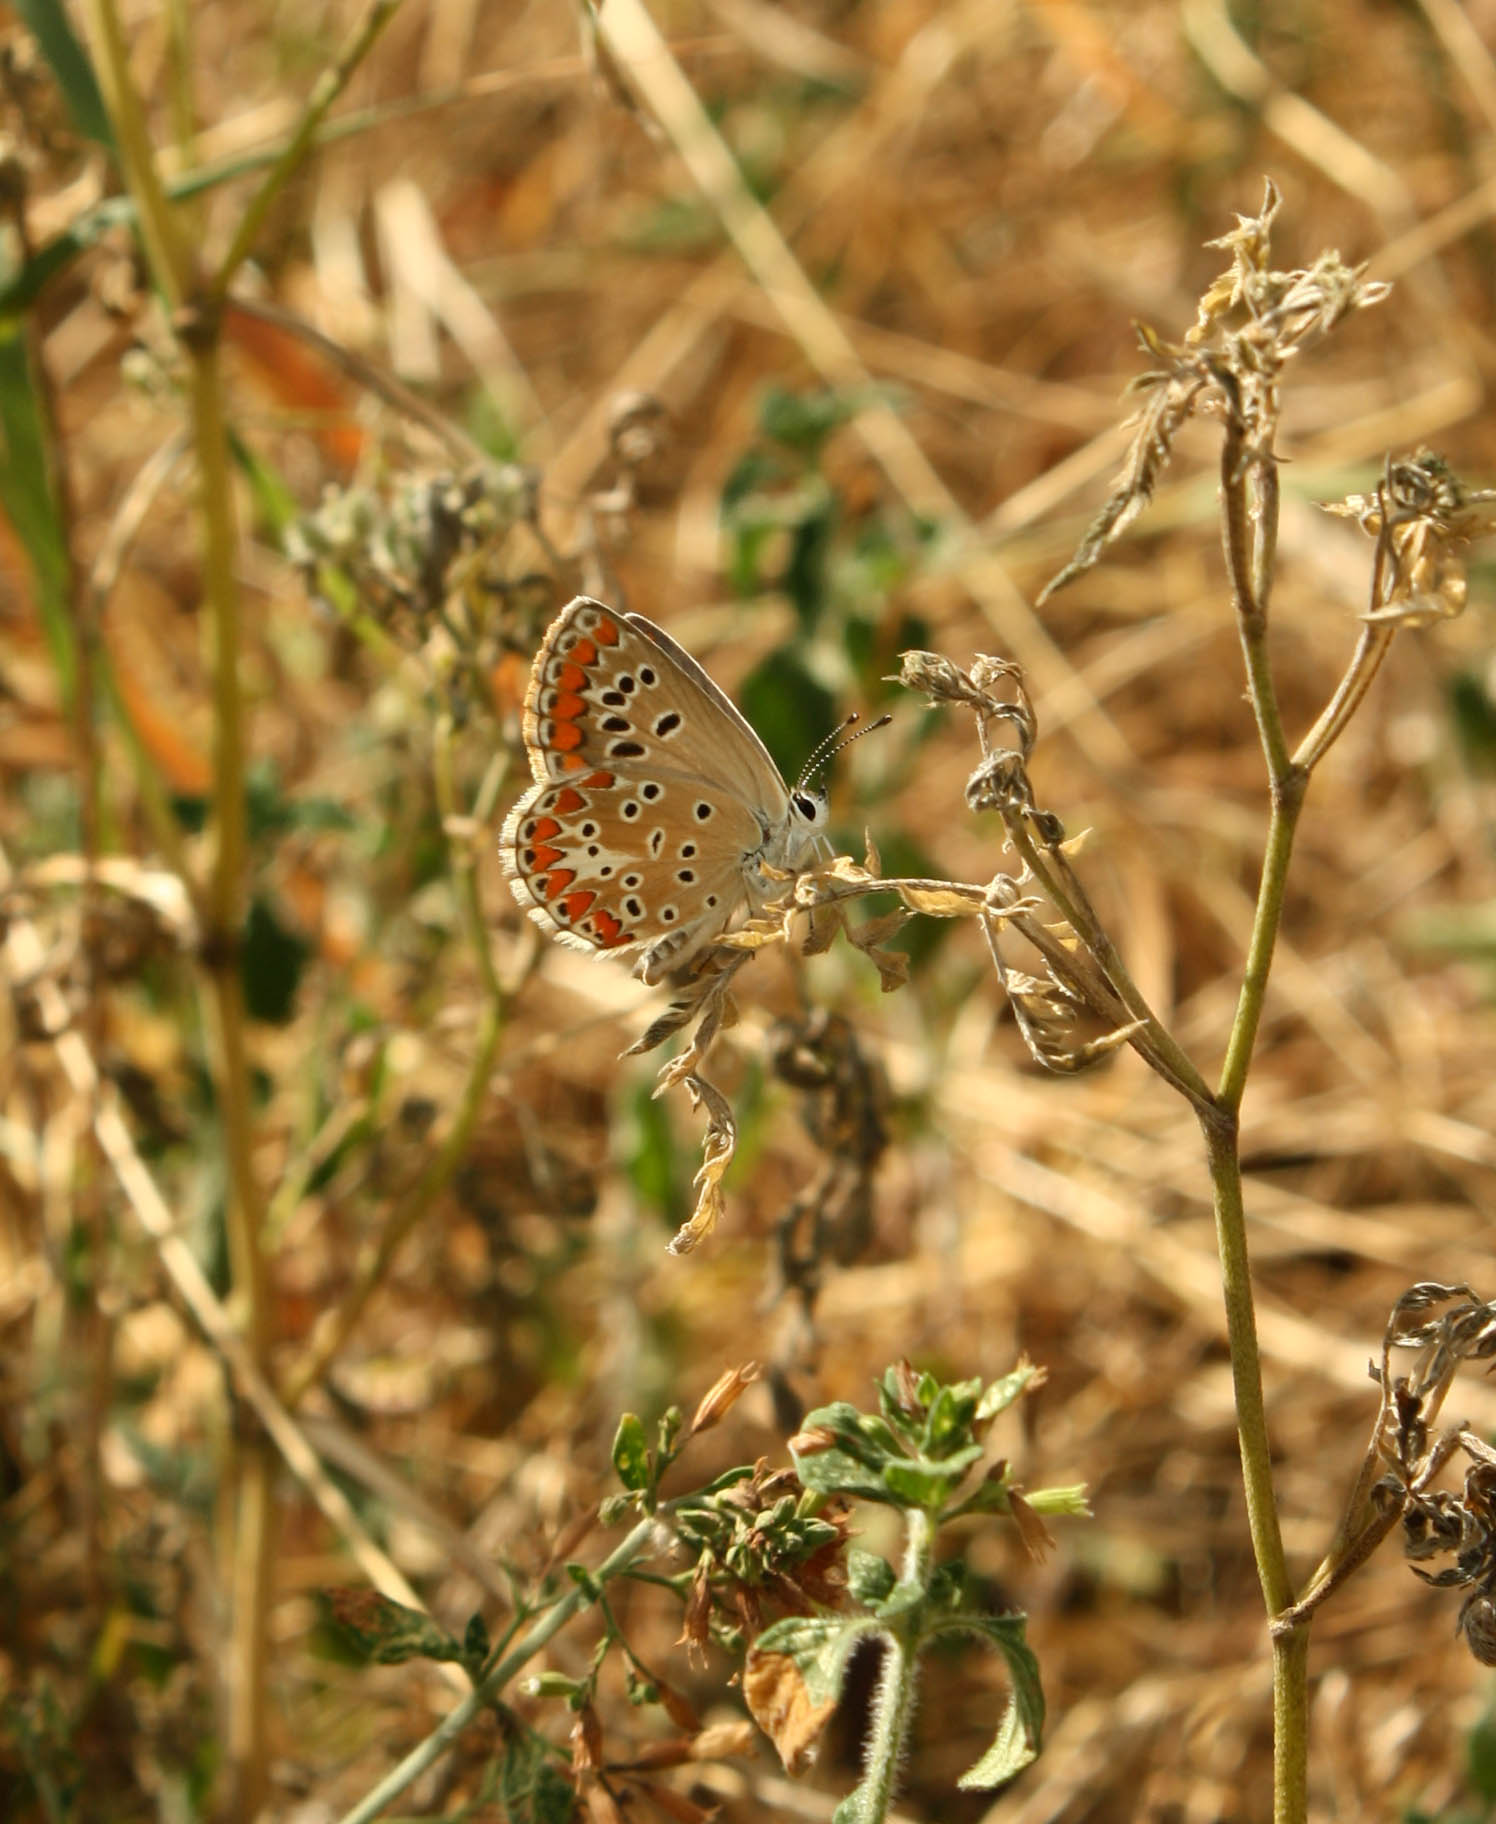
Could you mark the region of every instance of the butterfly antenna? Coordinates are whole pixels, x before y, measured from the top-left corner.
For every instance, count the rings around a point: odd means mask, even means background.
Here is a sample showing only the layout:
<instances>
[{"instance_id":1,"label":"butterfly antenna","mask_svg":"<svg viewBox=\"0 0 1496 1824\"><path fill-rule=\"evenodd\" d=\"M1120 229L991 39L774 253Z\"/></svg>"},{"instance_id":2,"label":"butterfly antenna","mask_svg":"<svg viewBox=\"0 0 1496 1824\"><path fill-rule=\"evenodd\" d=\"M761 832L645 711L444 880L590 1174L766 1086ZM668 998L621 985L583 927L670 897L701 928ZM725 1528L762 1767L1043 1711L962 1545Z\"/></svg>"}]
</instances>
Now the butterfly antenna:
<instances>
[{"instance_id":1,"label":"butterfly antenna","mask_svg":"<svg viewBox=\"0 0 1496 1824\"><path fill-rule=\"evenodd\" d=\"M795 790L805 789L816 775L825 770L836 755L858 739L890 724L893 718L888 712L870 724L851 733L847 733L860 719L858 713L853 711L826 737L814 749L802 769Z\"/></svg>"}]
</instances>

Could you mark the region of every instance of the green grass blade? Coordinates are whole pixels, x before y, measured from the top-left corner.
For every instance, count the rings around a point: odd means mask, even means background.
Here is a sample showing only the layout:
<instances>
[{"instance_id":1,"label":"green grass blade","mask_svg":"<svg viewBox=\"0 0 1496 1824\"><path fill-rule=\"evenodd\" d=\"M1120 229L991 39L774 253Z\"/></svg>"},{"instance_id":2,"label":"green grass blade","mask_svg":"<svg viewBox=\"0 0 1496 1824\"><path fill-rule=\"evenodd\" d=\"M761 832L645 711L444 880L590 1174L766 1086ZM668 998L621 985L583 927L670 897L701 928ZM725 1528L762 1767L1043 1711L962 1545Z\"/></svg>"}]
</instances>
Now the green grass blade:
<instances>
[{"instance_id":1,"label":"green grass blade","mask_svg":"<svg viewBox=\"0 0 1496 1824\"><path fill-rule=\"evenodd\" d=\"M45 414L37 395L26 338L19 326L0 324L0 507L28 554L35 581L38 610L66 694L71 692L74 672L72 641L67 612L69 569L65 530L53 484Z\"/></svg>"},{"instance_id":2,"label":"green grass blade","mask_svg":"<svg viewBox=\"0 0 1496 1824\"><path fill-rule=\"evenodd\" d=\"M116 144L107 112L90 62L58 0L15 0L15 9L36 40L61 91L73 123L80 134L112 152Z\"/></svg>"}]
</instances>

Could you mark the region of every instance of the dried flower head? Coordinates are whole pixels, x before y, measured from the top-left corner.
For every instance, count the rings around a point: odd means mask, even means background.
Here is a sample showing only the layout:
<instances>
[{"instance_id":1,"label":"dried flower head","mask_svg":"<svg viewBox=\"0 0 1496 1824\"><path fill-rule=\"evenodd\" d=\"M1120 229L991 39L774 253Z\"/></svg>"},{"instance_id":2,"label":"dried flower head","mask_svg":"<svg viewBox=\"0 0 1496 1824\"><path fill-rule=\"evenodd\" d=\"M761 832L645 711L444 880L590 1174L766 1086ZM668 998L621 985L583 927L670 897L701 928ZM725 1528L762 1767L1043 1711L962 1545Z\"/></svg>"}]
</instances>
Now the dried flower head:
<instances>
[{"instance_id":1,"label":"dried flower head","mask_svg":"<svg viewBox=\"0 0 1496 1824\"><path fill-rule=\"evenodd\" d=\"M1200 299L1195 323L1178 345L1139 324L1140 342L1155 364L1128 389L1144 398L1128 459L1108 499L1083 538L1073 558L1040 594L1040 602L1093 566L1103 550L1132 524L1151 498L1185 421L1203 409L1224 412L1239 440L1242 462L1271 462L1280 415L1279 382L1285 363L1338 326L1351 313L1382 302L1391 287L1366 278L1364 266L1348 266L1335 251L1326 251L1308 268L1280 271L1270 266L1271 229L1282 199L1268 181L1261 210L1212 244L1231 253L1230 265L1212 281Z\"/></svg>"},{"instance_id":2,"label":"dried flower head","mask_svg":"<svg viewBox=\"0 0 1496 1824\"><path fill-rule=\"evenodd\" d=\"M1324 511L1353 519L1377 541L1377 566L1373 605L1364 618L1413 628L1458 615L1467 603L1467 577L1463 551L1472 539L1496 532L1496 491L1467 488L1437 454L1424 448L1411 458L1388 462L1375 494L1349 496L1340 502L1324 503Z\"/></svg>"}]
</instances>

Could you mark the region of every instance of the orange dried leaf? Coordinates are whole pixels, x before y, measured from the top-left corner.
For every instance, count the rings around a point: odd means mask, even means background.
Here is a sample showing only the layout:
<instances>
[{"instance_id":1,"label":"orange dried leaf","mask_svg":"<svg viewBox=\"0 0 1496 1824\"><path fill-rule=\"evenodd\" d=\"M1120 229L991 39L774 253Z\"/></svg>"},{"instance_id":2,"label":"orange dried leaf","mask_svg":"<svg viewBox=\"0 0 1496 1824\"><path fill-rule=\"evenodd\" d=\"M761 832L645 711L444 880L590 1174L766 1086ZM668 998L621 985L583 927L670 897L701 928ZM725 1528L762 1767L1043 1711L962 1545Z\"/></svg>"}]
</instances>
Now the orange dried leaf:
<instances>
[{"instance_id":1,"label":"orange dried leaf","mask_svg":"<svg viewBox=\"0 0 1496 1824\"><path fill-rule=\"evenodd\" d=\"M790 1655L753 1649L749 1652L742 1679L743 1693L751 1714L778 1751L787 1773L800 1774L813 1762L821 1736L835 1708L835 1698L813 1701L797 1661Z\"/></svg>"}]
</instances>

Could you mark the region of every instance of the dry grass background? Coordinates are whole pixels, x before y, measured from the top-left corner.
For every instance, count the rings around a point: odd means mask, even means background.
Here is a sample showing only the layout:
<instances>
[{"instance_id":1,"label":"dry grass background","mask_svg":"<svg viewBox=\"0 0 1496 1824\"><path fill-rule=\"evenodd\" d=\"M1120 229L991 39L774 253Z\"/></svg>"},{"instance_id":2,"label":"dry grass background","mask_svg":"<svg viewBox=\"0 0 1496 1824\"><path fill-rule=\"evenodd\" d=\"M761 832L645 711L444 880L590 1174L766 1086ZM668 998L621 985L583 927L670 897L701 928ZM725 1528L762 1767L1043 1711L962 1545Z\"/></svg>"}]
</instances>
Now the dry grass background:
<instances>
[{"instance_id":1,"label":"dry grass background","mask_svg":"<svg viewBox=\"0 0 1496 1824\"><path fill-rule=\"evenodd\" d=\"M802 281L746 267L671 140L587 66L570 7L407 0L348 99L391 109L382 126L321 151L276 211L261 245L261 288L476 427L503 425L540 474L543 524L567 554L613 480L606 417L621 393L658 399L670 424L615 538L557 573L559 599L585 580L666 624L731 687L798 630L782 594L732 594L718 510L768 391L879 386L894 403L831 437L821 465L844 528L939 526L882 593L854 577L823 615L806 662L854 708L910 623L958 662L983 649L1022 657L1038 698L1040 799L1093 838L1082 864L1132 970L1210 1076L1229 1028L1267 812L1215 527L1214 443L1197 427L1140 526L1106 562L1035 615L1026 605L1073 548L1120 458L1119 391L1140 365L1131 319L1180 334L1221 258L1202 246L1280 185L1279 264L1334 246L1397 286L1292 376L1274 641L1289 729L1308 726L1347 657L1371 547L1312 503L1372 481L1386 452L1431 443L1474 482L1492 478L1496 9L1486 0L1255 6L969 0L724 0L651 9L784 234ZM1035 1073L969 928L951 930L892 998L850 952L793 977L772 957L748 971L725 1079L752 1114L723 1229L686 1262L664 1256L698 1137L684 1107L650 1112L650 1061L617 1061L655 1002L622 973L534 945L483 842L481 891L509 1004L499 1060L466 1163L407 1244L301 1417L367 1524L443 1620L504 1612L500 1559L534 1572L565 1522L604 1491L617 1413L693 1402L729 1363L772 1356L799 1400L867 1399L873 1374L901 1354L951 1375L998 1374L1027 1350L1051 1375L1005 1448L1030 1484L1086 1480L1096 1509L1037 1567L993 1528L965 1541L995 1603L1026 1608L1051 1711L1044 1758L996 1799L953 1792L990 1733L1001 1691L974 1656L931 1667L900 1815L929 1820L1259 1819L1268 1815L1267 1648L1242 1506L1207 1184L1194 1120L1129 1054L1076 1080ZM1267 1388L1290 1556L1304 1570L1321 1555L1375 1411L1365 1370L1393 1297L1413 1279L1491 1280L1496 1038L1483 934L1493 893L1492 786L1451 705L1490 677L1490 574L1478 571L1464 619L1399 641L1365 709L1314 782L1244 1124ZM56 1051L5 1017L0 1089L4 1686L15 1703L58 1691L88 1776L78 1818L182 1816L161 1793L212 1742L224 1595L214 1555L214 1479L225 1419L216 1357L172 1292L132 1207L107 1179L109 1380L71 1353L64 1241L90 1163ZM252 615L253 748L288 796L336 802L351 824L261 839L260 885L312 949L291 1021L255 1026L260 1166L270 1184L316 1140L332 1165L276 1211L276 1347L289 1363L443 1129L472 1047L475 983L430 859L429 702L410 668L382 671L316 612L269 540L251 530L240 563ZM1389 1549L1318 1616L1312 1648L1315 1816L1456 1815L1488 1680L1453 1638L1456 1597L1425 1588ZM451 1702L434 1673L341 1671L308 1653L311 1590L357 1577L336 1530L286 1481L272 1616L276 1815L335 1816ZM762 1296L773 1223L817 1165L790 1093L764 1079L765 1032L801 996L844 1012L890 1079L893 1127L866 1252L827 1273L811 1336ZM107 641L155 768L178 791L202 790L208 745L190 498L162 494L110 602ZM219 1174L193 1001L175 961L155 957L110 989L101 1037L173 1216L210 1261ZM44 309L85 558L94 556L130 478L178 421L172 397L121 383L132 334L98 299L109 246L53 289ZM952 876L981 880L1001 865L994 829L963 810L971 734L908 703L841 768L835 810L847 838L913 839ZM16 551L0 544L0 840L20 875L75 845L70 741ZM215 156L281 134L352 7L194 6L196 100ZM230 338L236 422L307 507L374 443L359 391L291 344L243 326ZM825 1818L848 1783L855 1724L794 1787L764 1753L678 1778L730 1818ZM504 738L538 621L531 612L460 746L469 791ZM688 1667L669 1614L634 1605L646 1653L709 1714L735 1714L724 1662ZM784 1448L763 1386L701 1447L700 1473ZM107 729L106 848L149 853L130 761ZM494 1743L478 1730L408 1810L454 1815ZM131 51L166 140L163 17L139 7ZM611 1689L607 1747L622 1758L658 1729ZM37 201L63 222L89 172L60 165ZM0 1770L15 1817L42 1816L11 1741ZM28 901L44 934L65 937L72 902L40 885ZM853 593L879 663L854 665L839 632ZM412 472L435 450L386 416L378 434ZM377 1093L378 1127L339 1151L333 1126ZM1454 1405L1489 1428L1496 1401L1470 1384ZM202 205L206 242L234 218L230 192ZM579 1672L589 1642L564 1638L556 1663Z\"/></svg>"}]
</instances>

